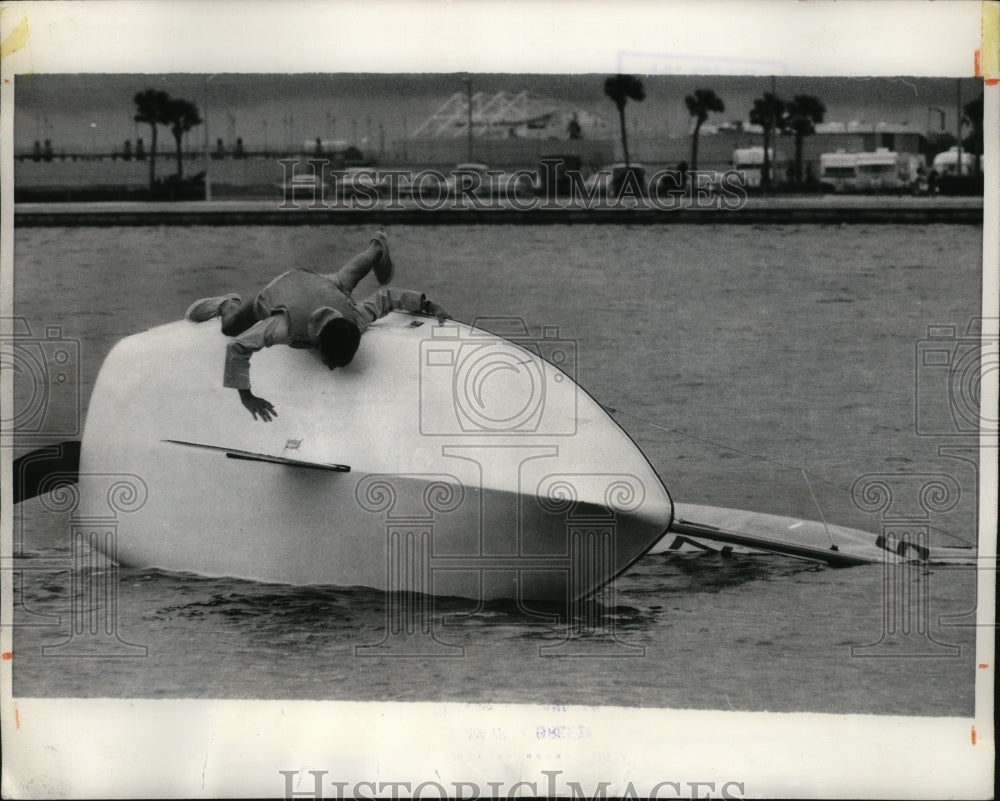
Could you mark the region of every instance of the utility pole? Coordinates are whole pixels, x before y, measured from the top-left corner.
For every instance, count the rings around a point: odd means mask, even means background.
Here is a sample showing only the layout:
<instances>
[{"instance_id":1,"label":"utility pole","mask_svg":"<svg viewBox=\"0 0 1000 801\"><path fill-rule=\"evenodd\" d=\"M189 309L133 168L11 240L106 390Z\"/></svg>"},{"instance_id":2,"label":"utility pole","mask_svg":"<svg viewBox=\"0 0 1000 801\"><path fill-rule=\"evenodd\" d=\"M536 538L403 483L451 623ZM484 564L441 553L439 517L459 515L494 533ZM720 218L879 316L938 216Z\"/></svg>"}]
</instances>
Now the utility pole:
<instances>
[{"instance_id":1,"label":"utility pole","mask_svg":"<svg viewBox=\"0 0 1000 801\"><path fill-rule=\"evenodd\" d=\"M961 79L956 79L957 99L956 113L957 155L956 168L958 177L962 176L962 143L961 139L962 121L963 115L961 99Z\"/></svg>"},{"instance_id":2,"label":"utility pole","mask_svg":"<svg viewBox=\"0 0 1000 801\"><path fill-rule=\"evenodd\" d=\"M764 150L764 164L767 168L762 172L767 173L763 176L762 187L765 193L769 193L771 188L771 181L776 168L771 156L777 152L776 143L777 136L776 119L776 77L772 74L771 80L770 117L771 115L770 137L765 137Z\"/></svg>"},{"instance_id":3,"label":"utility pole","mask_svg":"<svg viewBox=\"0 0 1000 801\"><path fill-rule=\"evenodd\" d=\"M205 108L204 121L204 132L205 184L205 201L211 201L210 164L210 158L209 111L209 82L215 75L208 75L204 80L204 104Z\"/></svg>"},{"instance_id":4,"label":"utility pole","mask_svg":"<svg viewBox=\"0 0 1000 801\"><path fill-rule=\"evenodd\" d=\"M466 84L467 104L467 161L472 163L473 157L473 140L472 117L472 82L470 77L462 80Z\"/></svg>"}]
</instances>

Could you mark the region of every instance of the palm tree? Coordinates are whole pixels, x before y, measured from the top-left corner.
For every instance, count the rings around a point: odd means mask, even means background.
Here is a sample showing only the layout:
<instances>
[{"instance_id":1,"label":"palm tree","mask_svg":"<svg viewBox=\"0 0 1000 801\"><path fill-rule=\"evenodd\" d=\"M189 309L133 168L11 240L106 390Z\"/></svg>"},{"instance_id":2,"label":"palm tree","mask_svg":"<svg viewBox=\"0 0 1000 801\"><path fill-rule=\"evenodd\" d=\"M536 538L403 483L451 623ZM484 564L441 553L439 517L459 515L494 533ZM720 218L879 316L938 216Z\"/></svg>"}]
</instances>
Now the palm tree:
<instances>
[{"instance_id":1,"label":"palm tree","mask_svg":"<svg viewBox=\"0 0 1000 801\"><path fill-rule=\"evenodd\" d=\"M697 171L698 139L701 126L706 120L710 112L723 112L725 109L723 101L710 89L696 89L693 95L685 96L685 103L690 115L695 118L695 125L692 136L691 163L691 171Z\"/></svg>"},{"instance_id":2,"label":"palm tree","mask_svg":"<svg viewBox=\"0 0 1000 801\"><path fill-rule=\"evenodd\" d=\"M980 97L965 104L963 108L963 124L970 126L972 130L962 141L962 147L967 152L974 153L976 160L976 174L981 173L981 159L984 149L984 95L980 95Z\"/></svg>"},{"instance_id":3,"label":"palm tree","mask_svg":"<svg viewBox=\"0 0 1000 801\"><path fill-rule=\"evenodd\" d=\"M766 92L762 97L755 99L749 115L749 121L753 124L761 126L763 133L764 156L761 177L761 188L767 191L770 187L770 180L771 136L781 130L786 129L785 102L772 93Z\"/></svg>"},{"instance_id":4,"label":"palm tree","mask_svg":"<svg viewBox=\"0 0 1000 801\"><path fill-rule=\"evenodd\" d=\"M622 74L617 74L606 79L604 86L604 92L616 105L619 113L624 157L626 165L626 170L630 170L630 164L625 121L625 105L630 98L641 102L645 97L645 91L642 81L634 75Z\"/></svg>"},{"instance_id":5,"label":"palm tree","mask_svg":"<svg viewBox=\"0 0 1000 801\"><path fill-rule=\"evenodd\" d=\"M793 133L795 138L795 159L794 163L795 181L798 185L802 183L802 153L804 137L815 133L815 123L822 122L826 110L824 105L817 97L810 95L796 95L787 107L788 127Z\"/></svg>"},{"instance_id":6,"label":"palm tree","mask_svg":"<svg viewBox=\"0 0 1000 801\"><path fill-rule=\"evenodd\" d=\"M182 99L170 99L167 103L165 114L165 124L168 124L175 139L178 168L178 179L183 178L183 165L182 138L184 134L192 128L202 123L197 107L189 101Z\"/></svg>"},{"instance_id":7,"label":"palm tree","mask_svg":"<svg viewBox=\"0 0 1000 801\"><path fill-rule=\"evenodd\" d=\"M149 171L150 189L155 186L155 164L157 144L157 124L166 124L165 112L170 99L166 92L152 89L148 89L138 93L134 96L137 112L134 117L135 121L151 124L151 138Z\"/></svg>"}]
</instances>

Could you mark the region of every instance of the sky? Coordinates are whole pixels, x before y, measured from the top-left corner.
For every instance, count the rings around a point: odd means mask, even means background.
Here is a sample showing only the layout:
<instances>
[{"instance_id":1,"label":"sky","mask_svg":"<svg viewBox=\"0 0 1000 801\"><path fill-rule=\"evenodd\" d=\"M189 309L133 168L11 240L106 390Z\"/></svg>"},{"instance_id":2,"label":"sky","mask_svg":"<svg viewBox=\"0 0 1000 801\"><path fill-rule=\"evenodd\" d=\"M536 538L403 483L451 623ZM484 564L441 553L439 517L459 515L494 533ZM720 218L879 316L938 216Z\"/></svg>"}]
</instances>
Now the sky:
<instances>
[{"instance_id":1,"label":"sky","mask_svg":"<svg viewBox=\"0 0 1000 801\"><path fill-rule=\"evenodd\" d=\"M149 125L134 123L134 94L152 87L195 102L204 117L207 100L210 139L242 137L247 149L292 145L319 137L345 140L361 145L368 136L374 148L383 134L388 147L411 132L454 93L464 91L464 78L471 77L474 92L524 91L573 103L616 124L616 107L603 95L604 74L354 74L107 74L18 74L15 83L15 150L29 150L35 140L51 139L56 152L120 149L125 139L149 138ZM979 95L982 87L976 79L934 78L846 78L778 76L775 80L775 92L786 100L799 93L814 94L827 106L826 121L908 123L922 129L940 130L942 122L954 134L959 93L963 104ZM771 89L771 78L723 75L697 76L643 76L647 99L628 103L629 130L638 134L686 135L691 123L683 97L697 88L712 88L726 103L726 112L710 117L710 123L746 120L754 98ZM193 135L200 144L206 128L199 126Z\"/></svg>"}]
</instances>

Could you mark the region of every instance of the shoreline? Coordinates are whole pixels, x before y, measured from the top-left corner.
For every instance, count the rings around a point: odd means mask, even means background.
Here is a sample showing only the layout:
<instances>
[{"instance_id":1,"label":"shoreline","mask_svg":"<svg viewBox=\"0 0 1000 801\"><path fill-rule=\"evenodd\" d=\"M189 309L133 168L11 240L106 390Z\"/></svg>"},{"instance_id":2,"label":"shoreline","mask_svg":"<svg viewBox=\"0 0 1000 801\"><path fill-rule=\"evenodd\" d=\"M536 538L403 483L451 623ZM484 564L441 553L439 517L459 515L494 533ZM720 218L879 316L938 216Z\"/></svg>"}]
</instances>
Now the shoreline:
<instances>
[{"instance_id":1,"label":"shoreline","mask_svg":"<svg viewBox=\"0 0 1000 801\"><path fill-rule=\"evenodd\" d=\"M645 208L598 205L587 208L518 208L511 206L474 208L472 202L434 209L422 208L415 203L377 203L353 209L346 202L312 209L308 200L297 200L293 209L278 199L156 202L104 202L20 203L15 205L14 227L170 226L307 225L366 225L370 224L427 225L513 224L522 225L568 224L631 224L635 225L686 224L930 224L935 223L983 225L983 199L979 197L941 197L816 195L778 198L750 198L737 209L697 206L688 203L674 208L656 208L650 202Z\"/></svg>"}]
</instances>

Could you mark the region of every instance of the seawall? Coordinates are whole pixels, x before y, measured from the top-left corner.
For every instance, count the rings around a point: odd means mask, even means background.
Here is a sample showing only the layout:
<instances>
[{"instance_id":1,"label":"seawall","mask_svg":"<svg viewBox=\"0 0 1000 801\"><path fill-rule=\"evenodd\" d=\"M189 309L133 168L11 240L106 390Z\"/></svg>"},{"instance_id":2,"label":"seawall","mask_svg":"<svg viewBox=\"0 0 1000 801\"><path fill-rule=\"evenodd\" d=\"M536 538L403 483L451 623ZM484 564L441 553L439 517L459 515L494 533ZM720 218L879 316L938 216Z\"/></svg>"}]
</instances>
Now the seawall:
<instances>
[{"instance_id":1,"label":"seawall","mask_svg":"<svg viewBox=\"0 0 1000 801\"><path fill-rule=\"evenodd\" d=\"M715 203L696 206L689 203L661 209L648 202L641 207L601 206L568 208L555 203L525 208L497 204L477 209L471 202L431 209L413 203L354 207L342 202L339 206L313 207L306 200L283 204L278 200L69 203L24 203L15 205L14 224L21 227L116 226L362 225L577 224L620 224L641 225L664 224L958 224L981 225L983 221L982 197L903 197L827 195L773 198L751 198L732 210Z\"/></svg>"}]
</instances>

